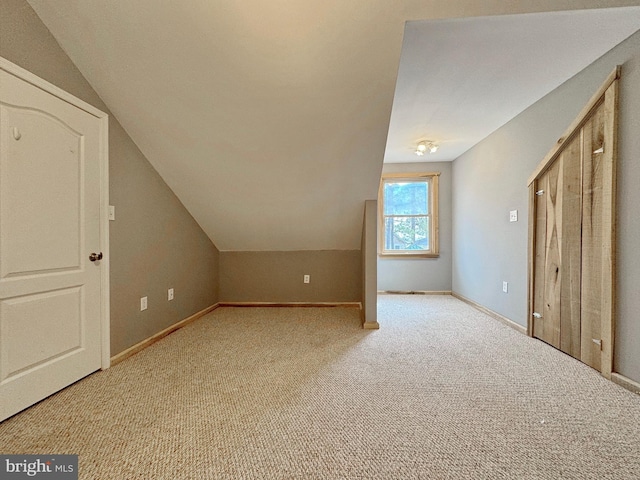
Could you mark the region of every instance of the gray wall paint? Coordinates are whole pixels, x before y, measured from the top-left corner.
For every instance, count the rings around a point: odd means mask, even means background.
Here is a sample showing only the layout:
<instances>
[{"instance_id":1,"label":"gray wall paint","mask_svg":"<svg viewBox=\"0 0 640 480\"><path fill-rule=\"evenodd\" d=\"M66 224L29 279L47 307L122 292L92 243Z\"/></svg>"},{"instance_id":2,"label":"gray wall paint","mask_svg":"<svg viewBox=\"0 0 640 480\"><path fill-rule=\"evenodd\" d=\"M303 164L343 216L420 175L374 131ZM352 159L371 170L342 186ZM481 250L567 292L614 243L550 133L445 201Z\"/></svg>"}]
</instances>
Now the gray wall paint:
<instances>
[{"instance_id":1,"label":"gray wall paint","mask_svg":"<svg viewBox=\"0 0 640 480\"><path fill-rule=\"evenodd\" d=\"M378 290L425 291L450 291L452 287L452 278L451 274L452 262L452 164L448 162L426 162L404 164L394 163L384 164L382 173L403 173L440 172L439 187L439 228L440 256L436 258L416 258L412 259L378 258Z\"/></svg>"},{"instance_id":2,"label":"gray wall paint","mask_svg":"<svg viewBox=\"0 0 640 480\"><path fill-rule=\"evenodd\" d=\"M325 250L321 251L302 251L242 252L226 251L220 252L220 302L360 302L362 297L362 279L361 252L357 250ZM303 277L306 273L312 277L309 284L303 284Z\"/></svg>"},{"instance_id":3,"label":"gray wall paint","mask_svg":"<svg viewBox=\"0 0 640 480\"><path fill-rule=\"evenodd\" d=\"M620 114L618 171L617 310L615 370L636 381L640 381L640 297L637 292L640 284L640 257L637 252L640 235L640 218L637 207L640 203L640 98L640 31L570 80L529 108L465 154L453 162L453 290L521 324L526 326L527 290L527 216L528 210L527 178L617 64L623 65L620 83ZM509 224L508 215L511 209L519 209L519 222ZM510 281L508 295L501 292L502 280Z\"/></svg>"},{"instance_id":4,"label":"gray wall paint","mask_svg":"<svg viewBox=\"0 0 640 480\"><path fill-rule=\"evenodd\" d=\"M218 280L218 251L149 163L55 40L25 0L0 0L0 55L109 114L110 184L110 203L116 206L116 221L110 223L111 327L111 354L114 355L217 301ZM148 296L149 308L144 313L138 310L141 296ZM175 288L175 301L167 302L167 289L171 287Z\"/></svg>"},{"instance_id":5,"label":"gray wall paint","mask_svg":"<svg viewBox=\"0 0 640 480\"><path fill-rule=\"evenodd\" d=\"M445 279L444 284L411 286L406 289L444 289L453 284L453 290L524 325L526 321L526 178L616 63L623 63L619 172L618 239L618 308L616 370L640 382L640 297L635 293L640 282L640 260L635 251L640 233L640 222L635 206L640 204L640 139L636 132L640 131L640 41L637 35L539 102L453 163L453 279L446 280L446 268L429 278ZM361 301L362 261L360 251L278 252L226 252L219 258L215 248L110 113L110 201L117 206L116 221L111 223L111 270L112 354L116 353L218 300L218 270L221 264L225 273L219 299L230 301ZM24 0L0 0L0 55L103 110L109 111ZM139 313L139 296L149 295L149 311ZM518 208L521 221L509 225L508 210ZM176 300L170 304L164 299L168 286L176 288ZM509 295L500 293L502 279L511 282ZM313 283L304 287L300 275L310 272ZM441 236L442 249L446 249L446 240Z\"/></svg>"}]
</instances>

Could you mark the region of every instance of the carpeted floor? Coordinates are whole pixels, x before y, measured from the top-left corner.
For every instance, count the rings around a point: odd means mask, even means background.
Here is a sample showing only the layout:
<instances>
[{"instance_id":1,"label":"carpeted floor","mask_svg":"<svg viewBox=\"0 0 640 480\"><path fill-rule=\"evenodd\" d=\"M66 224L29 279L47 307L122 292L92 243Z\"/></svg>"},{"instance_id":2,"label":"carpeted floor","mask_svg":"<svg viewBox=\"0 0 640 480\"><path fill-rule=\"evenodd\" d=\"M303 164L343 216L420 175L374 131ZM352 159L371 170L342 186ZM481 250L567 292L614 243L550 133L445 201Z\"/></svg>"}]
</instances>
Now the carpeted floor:
<instances>
[{"instance_id":1,"label":"carpeted floor","mask_svg":"<svg viewBox=\"0 0 640 480\"><path fill-rule=\"evenodd\" d=\"M640 479L640 397L602 378L596 371L549 347L512 330L450 296L380 296L378 310L380 331L365 331L359 328L359 312L352 308L220 308L116 366L93 375L0 424L0 453L79 454L80 479Z\"/></svg>"}]
</instances>

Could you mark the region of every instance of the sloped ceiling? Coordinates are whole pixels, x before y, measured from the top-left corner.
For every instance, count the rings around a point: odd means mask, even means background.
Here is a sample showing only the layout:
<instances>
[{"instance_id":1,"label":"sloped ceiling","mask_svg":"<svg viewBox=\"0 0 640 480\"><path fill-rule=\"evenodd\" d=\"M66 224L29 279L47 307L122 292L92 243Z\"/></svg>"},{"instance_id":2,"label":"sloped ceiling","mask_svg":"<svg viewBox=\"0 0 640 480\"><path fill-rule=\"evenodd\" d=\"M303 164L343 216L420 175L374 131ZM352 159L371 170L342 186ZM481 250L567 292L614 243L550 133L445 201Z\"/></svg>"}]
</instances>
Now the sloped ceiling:
<instances>
[{"instance_id":1,"label":"sloped ceiling","mask_svg":"<svg viewBox=\"0 0 640 480\"><path fill-rule=\"evenodd\" d=\"M640 28L640 7L498 16L490 17L407 22L385 154L386 163L454 160L474 145L635 32ZM415 155L417 143L424 140L434 141L440 147L437 152L420 157Z\"/></svg>"},{"instance_id":2,"label":"sloped ceiling","mask_svg":"<svg viewBox=\"0 0 640 480\"><path fill-rule=\"evenodd\" d=\"M364 200L376 197L387 137L406 21L422 21L409 25L408 38L433 26L426 19L503 14L590 7L634 5L638 2L550 0L513 2L464 0L328 0L313 3L293 0L175 1L29 0L30 4L147 157L220 250L298 250L359 248ZM446 99L451 82L473 81L464 68L473 53L460 51L453 42L455 57L445 56L448 66L439 71L440 97ZM402 149L425 133L415 127L407 134L400 125L392 130L389 142L391 150ZM494 72L492 88L510 80L509 72L502 69L502 57L488 57ZM564 42L561 34L552 51L576 48L575 42ZM541 39L533 35L520 43L535 49ZM556 85L577 71L554 72ZM421 92L397 90L396 97L406 99ZM480 62L468 62L475 70L483 66ZM402 119L402 107L393 114ZM437 107L446 112L446 101ZM617 43L614 39L602 53ZM480 86L472 90L482 95Z\"/></svg>"}]
</instances>

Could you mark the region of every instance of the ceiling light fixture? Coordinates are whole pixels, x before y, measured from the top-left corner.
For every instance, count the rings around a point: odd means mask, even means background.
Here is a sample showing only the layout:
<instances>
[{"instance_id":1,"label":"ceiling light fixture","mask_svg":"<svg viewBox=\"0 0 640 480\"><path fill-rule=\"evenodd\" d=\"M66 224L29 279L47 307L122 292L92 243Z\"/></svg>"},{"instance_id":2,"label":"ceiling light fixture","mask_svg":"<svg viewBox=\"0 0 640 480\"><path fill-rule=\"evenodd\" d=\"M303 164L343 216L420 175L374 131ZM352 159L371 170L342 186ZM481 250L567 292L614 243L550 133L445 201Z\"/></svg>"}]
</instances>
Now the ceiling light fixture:
<instances>
[{"instance_id":1,"label":"ceiling light fixture","mask_svg":"<svg viewBox=\"0 0 640 480\"><path fill-rule=\"evenodd\" d=\"M422 141L418 143L415 153L416 155L421 156L427 151L429 151L429 153L434 153L438 150L439 146L433 142L429 141Z\"/></svg>"}]
</instances>

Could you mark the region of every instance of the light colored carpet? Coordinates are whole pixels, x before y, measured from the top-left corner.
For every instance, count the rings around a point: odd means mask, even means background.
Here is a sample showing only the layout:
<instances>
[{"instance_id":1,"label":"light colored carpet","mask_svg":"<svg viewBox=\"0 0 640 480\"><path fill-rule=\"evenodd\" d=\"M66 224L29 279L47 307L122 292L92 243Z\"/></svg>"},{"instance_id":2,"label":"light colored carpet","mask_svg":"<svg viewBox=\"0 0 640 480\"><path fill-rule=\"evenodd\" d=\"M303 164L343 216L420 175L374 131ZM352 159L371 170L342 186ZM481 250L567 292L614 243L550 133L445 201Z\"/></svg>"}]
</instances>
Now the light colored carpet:
<instances>
[{"instance_id":1,"label":"light colored carpet","mask_svg":"<svg viewBox=\"0 0 640 480\"><path fill-rule=\"evenodd\" d=\"M380 296L379 305L380 331L360 330L358 310L350 308L221 308L111 369L92 375L0 425L0 453L79 453L81 479L614 479L640 479L640 398L601 377L596 371L547 346L516 332L449 296Z\"/></svg>"}]
</instances>

